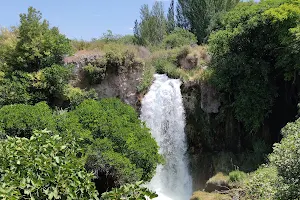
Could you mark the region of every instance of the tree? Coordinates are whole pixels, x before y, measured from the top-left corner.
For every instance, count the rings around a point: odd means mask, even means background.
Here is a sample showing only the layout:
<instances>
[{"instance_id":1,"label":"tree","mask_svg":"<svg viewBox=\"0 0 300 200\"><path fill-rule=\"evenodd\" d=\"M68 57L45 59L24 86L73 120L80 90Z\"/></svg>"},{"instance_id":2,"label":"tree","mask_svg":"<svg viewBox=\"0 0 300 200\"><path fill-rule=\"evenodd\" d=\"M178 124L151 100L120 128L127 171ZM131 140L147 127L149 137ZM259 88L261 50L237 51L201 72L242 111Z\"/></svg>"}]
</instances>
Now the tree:
<instances>
[{"instance_id":1,"label":"tree","mask_svg":"<svg viewBox=\"0 0 300 200\"><path fill-rule=\"evenodd\" d=\"M190 24L188 20L183 13L184 1L180 2L182 3L177 3L176 10L176 26L183 29L190 30Z\"/></svg>"},{"instance_id":2,"label":"tree","mask_svg":"<svg viewBox=\"0 0 300 200\"><path fill-rule=\"evenodd\" d=\"M149 8L150 7L146 4L142 6L140 11L141 21L139 24L135 22L135 28L134 30L137 36L138 34L142 45L158 45L163 39L166 34L167 30L167 23L166 19L164 15L164 11L162 2L160 2L156 1L153 6L150 12Z\"/></svg>"},{"instance_id":3,"label":"tree","mask_svg":"<svg viewBox=\"0 0 300 200\"><path fill-rule=\"evenodd\" d=\"M256 132L270 112L274 101L281 91L277 89L283 85L293 87L293 83L299 68L299 51L296 46L297 42L296 32L300 20L299 3L296 1L282 0L268 0L257 3L253 2L241 3L231 11L222 17L218 31L211 34L209 41L209 48L212 55L212 59L211 68L214 72L212 78L215 85L224 96L223 101L229 108L233 109L236 119L244 124L244 125L249 132Z\"/></svg>"},{"instance_id":4,"label":"tree","mask_svg":"<svg viewBox=\"0 0 300 200\"><path fill-rule=\"evenodd\" d=\"M175 21L174 6L174 0L171 0L170 6L168 11L167 18L167 32L170 33L175 29Z\"/></svg>"},{"instance_id":5,"label":"tree","mask_svg":"<svg viewBox=\"0 0 300 200\"><path fill-rule=\"evenodd\" d=\"M64 55L69 53L71 49L70 42L64 35L60 34L58 28L55 27L51 28L49 26L49 22L45 20L41 21L42 19L42 14L34 8L30 7L27 14L20 14L20 22L18 40L14 54L9 63L16 69L30 72L37 71L46 67L50 67L54 64L63 64L62 59Z\"/></svg>"},{"instance_id":6,"label":"tree","mask_svg":"<svg viewBox=\"0 0 300 200\"><path fill-rule=\"evenodd\" d=\"M11 30L2 30L0 37L0 43L3 48L0 49L0 72L1 76L0 83L0 106L17 103L23 103L34 104L41 101L46 101L53 106L60 106L64 100L64 91L68 84L71 77L71 66L62 66L65 54L69 53L71 48L69 40L63 35L59 33L59 31L56 27L50 28L48 21L42 20L42 16L40 12L30 7L27 14L20 14L20 26Z\"/></svg>"},{"instance_id":7,"label":"tree","mask_svg":"<svg viewBox=\"0 0 300 200\"><path fill-rule=\"evenodd\" d=\"M183 0L178 0L177 15L178 23L185 27L189 25L191 30L197 37L199 43L205 42L209 33L207 30L211 21L214 17L216 15L221 12L227 11L234 7L240 0L187 0L189 1ZM187 18L188 24L186 21Z\"/></svg>"},{"instance_id":8,"label":"tree","mask_svg":"<svg viewBox=\"0 0 300 200\"><path fill-rule=\"evenodd\" d=\"M85 171L82 159L78 158L79 149L76 138L71 138L65 139L61 136L44 130L45 131L36 131L29 139L25 138L9 137L5 140L0 140L0 178L1 182L0 187L0 199L83 199L87 200L94 199L98 199L98 193L92 180L94 175Z\"/></svg>"}]
</instances>

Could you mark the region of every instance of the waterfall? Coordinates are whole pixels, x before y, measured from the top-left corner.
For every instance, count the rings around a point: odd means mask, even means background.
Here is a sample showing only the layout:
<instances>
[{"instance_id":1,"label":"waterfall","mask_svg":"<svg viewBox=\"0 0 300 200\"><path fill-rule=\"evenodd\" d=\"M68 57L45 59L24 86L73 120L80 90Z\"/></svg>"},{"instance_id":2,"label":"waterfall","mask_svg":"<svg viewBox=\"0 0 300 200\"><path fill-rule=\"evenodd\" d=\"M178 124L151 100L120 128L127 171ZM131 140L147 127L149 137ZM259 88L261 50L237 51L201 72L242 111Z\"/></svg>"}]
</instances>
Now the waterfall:
<instances>
[{"instance_id":1,"label":"waterfall","mask_svg":"<svg viewBox=\"0 0 300 200\"><path fill-rule=\"evenodd\" d=\"M165 162L164 164L157 167L155 175L148 185L149 189L153 190L160 196L156 199L163 200L189 200L192 194L192 184L191 177L189 173L186 155L186 140L184 131L185 123L185 116L180 87L181 81L177 79L171 79L164 75L157 75L156 73L154 82L150 88L149 92L145 96L142 101L141 115L141 119L146 122L147 127L151 129L152 136L155 138L160 148L160 154L164 156Z\"/></svg>"}]
</instances>

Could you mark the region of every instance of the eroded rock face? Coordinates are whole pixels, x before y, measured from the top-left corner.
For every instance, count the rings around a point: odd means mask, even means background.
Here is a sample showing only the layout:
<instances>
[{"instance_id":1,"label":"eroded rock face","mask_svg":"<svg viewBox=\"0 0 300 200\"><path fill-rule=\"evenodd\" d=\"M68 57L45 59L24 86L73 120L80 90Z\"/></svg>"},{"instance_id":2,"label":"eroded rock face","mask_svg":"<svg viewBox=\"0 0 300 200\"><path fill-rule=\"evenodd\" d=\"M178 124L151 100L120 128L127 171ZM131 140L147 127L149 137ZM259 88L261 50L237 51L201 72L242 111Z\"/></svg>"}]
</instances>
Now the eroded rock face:
<instances>
[{"instance_id":1,"label":"eroded rock face","mask_svg":"<svg viewBox=\"0 0 300 200\"><path fill-rule=\"evenodd\" d=\"M219 96L217 91L216 90L213 86L206 82L201 82L200 86L201 88L201 108L207 113L217 113L219 112L220 102Z\"/></svg>"},{"instance_id":2,"label":"eroded rock face","mask_svg":"<svg viewBox=\"0 0 300 200\"><path fill-rule=\"evenodd\" d=\"M107 74L105 79L99 84L93 85L92 88L94 88L98 94L99 98L117 97L119 98L126 103L136 108L138 107L139 102L138 98L137 87L140 83L142 75L142 68L138 69L139 68L133 69L134 68L121 72L123 73L118 73L110 72Z\"/></svg>"},{"instance_id":3,"label":"eroded rock face","mask_svg":"<svg viewBox=\"0 0 300 200\"><path fill-rule=\"evenodd\" d=\"M66 57L64 60L65 64L75 64L74 73L75 78L71 82L72 85L83 89L95 89L97 93L99 98L103 98L116 97L121 99L121 100L137 109L139 106L139 102L137 90L137 87L140 83L142 77L143 71L143 63L141 62L135 64L135 67L130 67L118 66L118 68L112 66L108 66L106 71L105 78L99 84L95 84L91 85L87 81L83 71L83 67L89 64L95 64L100 59L104 56L104 53L97 51L78 51L74 56ZM148 56L144 49L140 49L142 50L141 56Z\"/></svg>"}]
</instances>

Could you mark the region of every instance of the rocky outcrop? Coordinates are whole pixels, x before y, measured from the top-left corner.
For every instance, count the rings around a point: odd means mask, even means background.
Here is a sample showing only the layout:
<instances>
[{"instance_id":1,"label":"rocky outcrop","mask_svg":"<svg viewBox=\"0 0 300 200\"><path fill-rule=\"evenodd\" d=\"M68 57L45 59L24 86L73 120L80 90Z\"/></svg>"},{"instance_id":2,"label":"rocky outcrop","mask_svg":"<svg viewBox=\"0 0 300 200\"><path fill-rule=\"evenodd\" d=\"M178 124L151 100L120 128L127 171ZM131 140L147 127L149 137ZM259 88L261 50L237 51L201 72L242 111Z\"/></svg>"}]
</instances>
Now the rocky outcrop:
<instances>
[{"instance_id":1,"label":"rocky outcrop","mask_svg":"<svg viewBox=\"0 0 300 200\"><path fill-rule=\"evenodd\" d=\"M142 75L142 68L138 69L129 69L125 70L121 73L108 72L105 79L99 84L93 85L92 88L94 88L98 94L99 98L117 97L124 101L126 103L136 108L138 107L139 103L138 95L137 91L137 87L140 83Z\"/></svg>"},{"instance_id":2,"label":"rocky outcrop","mask_svg":"<svg viewBox=\"0 0 300 200\"><path fill-rule=\"evenodd\" d=\"M126 103L138 109L139 104L139 100L138 96L137 87L140 83L142 77L143 71L143 63L135 61L134 60L133 67L117 66L107 66L106 68L105 75L101 82L96 84L89 84L88 80L83 71L83 67L89 64L94 65L99 64L99 60L101 60L105 54L99 51L78 51L75 55L65 58L64 60L66 64L71 64L75 65L74 72L74 78L71 82L72 85L77 87L90 89L93 88L97 93L99 98L104 98L115 97L119 98ZM149 51L142 47L138 49L138 53L143 57L149 56Z\"/></svg>"},{"instance_id":3,"label":"rocky outcrop","mask_svg":"<svg viewBox=\"0 0 300 200\"><path fill-rule=\"evenodd\" d=\"M201 93L201 107L204 112L209 113L219 113L220 101L218 93L214 87L210 84L204 81L200 83Z\"/></svg>"}]
</instances>

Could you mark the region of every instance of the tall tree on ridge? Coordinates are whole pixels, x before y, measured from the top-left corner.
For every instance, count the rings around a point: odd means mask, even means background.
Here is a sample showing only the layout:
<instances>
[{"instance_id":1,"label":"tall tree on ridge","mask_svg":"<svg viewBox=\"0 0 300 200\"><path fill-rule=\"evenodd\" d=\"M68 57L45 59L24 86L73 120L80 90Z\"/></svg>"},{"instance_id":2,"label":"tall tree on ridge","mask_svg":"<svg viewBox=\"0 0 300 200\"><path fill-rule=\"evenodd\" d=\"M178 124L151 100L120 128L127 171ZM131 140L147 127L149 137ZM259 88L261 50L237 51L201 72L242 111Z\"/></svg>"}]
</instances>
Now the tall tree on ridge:
<instances>
[{"instance_id":1,"label":"tall tree on ridge","mask_svg":"<svg viewBox=\"0 0 300 200\"><path fill-rule=\"evenodd\" d=\"M164 14L164 11L162 2L155 2L150 12L149 7L149 6L145 4L141 7L140 14L141 18L141 22L139 24L136 20L135 25L135 29L134 31L135 35L139 35L141 43L141 45L156 45L160 43L163 39L167 32L167 21Z\"/></svg>"},{"instance_id":2,"label":"tall tree on ridge","mask_svg":"<svg viewBox=\"0 0 300 200\"><path fill-rule=\"evenodd\" d=\"M168 11L167 18L167 32L170 33L174 30L175 26L175 20L174 5L174 0L171 0L170 6Z\"/></svg>"},{"instance_id":3,"label":"tall tree on ridge","mask_svg":"<svg viewBox=\"0 0 300 200\"><path fill-rule=\"evenodd\" d=\"M235 6L240 0L178 0L177 11L177 22L180 27L186 28L187 24L188 24L191 31L196 34L197 38L200 43L205 42L209 33L208 28L212 20L220 13L225 12L229 10Z\"/></svg>"}]
</instances>

